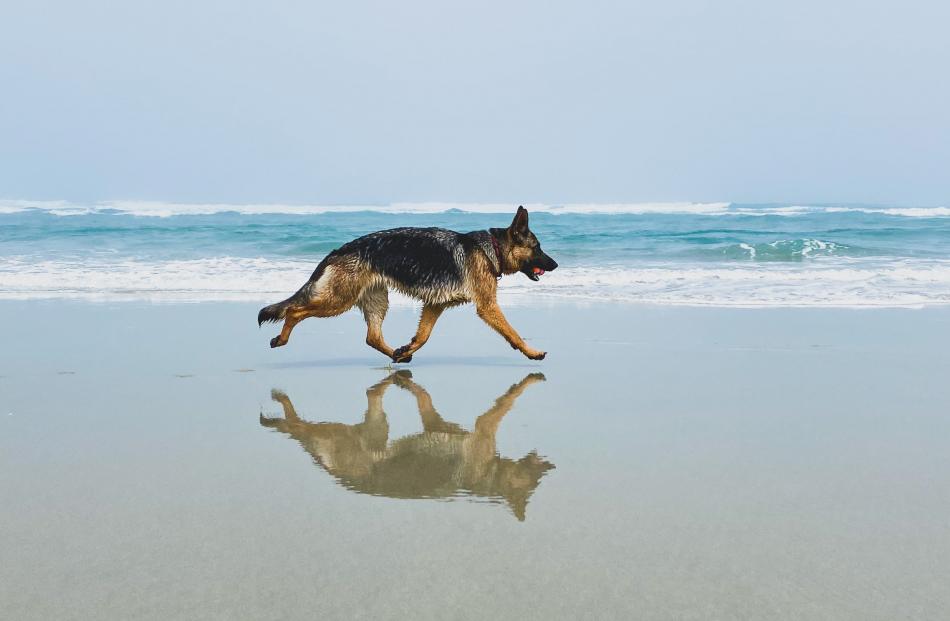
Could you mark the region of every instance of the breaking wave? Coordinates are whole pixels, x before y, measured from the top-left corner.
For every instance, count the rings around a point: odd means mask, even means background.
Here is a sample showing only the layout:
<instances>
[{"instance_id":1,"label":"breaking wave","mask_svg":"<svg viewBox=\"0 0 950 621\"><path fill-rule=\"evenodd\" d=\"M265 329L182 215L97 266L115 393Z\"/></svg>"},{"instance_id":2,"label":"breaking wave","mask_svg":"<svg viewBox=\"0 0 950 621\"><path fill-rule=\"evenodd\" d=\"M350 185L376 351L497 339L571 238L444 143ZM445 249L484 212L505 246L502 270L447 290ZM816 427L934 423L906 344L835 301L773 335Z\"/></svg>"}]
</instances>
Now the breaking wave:
<instances>
[{"instance_id":1,"label":"breaking wave","mask_svg":"<svg viewBox=\"0 0 950 621\"><path fill-rule=\"evenodd\" d=\"M455 212L483 214L510 214L514 208L512 203L405 202L382 205L234 204L218 203L178 203L147 201L110 201L85 204L59 201L0 200L0 215L35 211L61 216L77 216L95 214L109 214L145 217L162 217L208 215L231 213L247 215L309 215L370 212L390 214L433 214ZM859 213L918 218L950 218L950 207L829 206L767 205L746 205L723 202L653 202L649 203L610 203L524 204L530 211L553 214L627 215L642 215L683 214L713 216L780 216L789 217L827 213Z\"/></svg>"},{"instance_id":2,"label":"breaking wave","mask_svg":"<svg viewBox=\"0 0 950 621\"><path fill-rule=\"evenodd\" d=\"M796 240L780 240L764 243L738 243L707 251L710 254L714 254L726 259L740 260L745 259L759 261L789 261L794 262L812 258L838 256L859 256L864 253L860 249L836 242L814 239L800 239Z\"/></svg>"}]
</instances>

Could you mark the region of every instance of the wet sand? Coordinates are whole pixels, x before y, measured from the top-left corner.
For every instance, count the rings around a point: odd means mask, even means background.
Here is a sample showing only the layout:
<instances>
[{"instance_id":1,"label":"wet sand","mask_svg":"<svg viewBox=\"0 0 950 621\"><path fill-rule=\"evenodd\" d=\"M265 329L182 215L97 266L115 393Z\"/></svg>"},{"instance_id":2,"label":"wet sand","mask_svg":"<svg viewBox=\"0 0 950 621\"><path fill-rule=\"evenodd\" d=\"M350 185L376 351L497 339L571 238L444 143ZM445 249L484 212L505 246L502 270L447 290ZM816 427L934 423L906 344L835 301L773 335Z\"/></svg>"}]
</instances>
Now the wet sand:
<instances>
[{"instance_id":1,"label":"wet sand","mask_svg":"<svg viewBox=\"0 0 950 621\"><path fill-rule=\"evenodd\" d=\"M525 361L464 308L447 313L411 364L389 368L384 358L364 345L360 316L305 321L285 349L267 349L275 328L254 325L257 304L168 305L0 302L0 602L4 619L584 618L701 619L936 619L950 607L950 355L950 310L739 310L656 308L615 305L520 307L508 312L513 325L550 356L543 362ZM397 307L386 322L391 345L404 344L414 327L415 315Z\"/></svg>"}]
</instances>

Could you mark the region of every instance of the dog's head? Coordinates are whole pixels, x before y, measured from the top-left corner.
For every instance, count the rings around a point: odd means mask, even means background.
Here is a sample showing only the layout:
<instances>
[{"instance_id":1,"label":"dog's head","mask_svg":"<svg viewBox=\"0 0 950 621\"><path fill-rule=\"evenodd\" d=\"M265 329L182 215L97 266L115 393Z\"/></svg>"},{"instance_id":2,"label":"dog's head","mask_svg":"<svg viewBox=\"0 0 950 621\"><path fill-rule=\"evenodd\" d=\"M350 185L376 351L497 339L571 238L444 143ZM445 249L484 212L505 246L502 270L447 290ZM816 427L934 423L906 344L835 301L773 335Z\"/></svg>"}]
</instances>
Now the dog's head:
<instances>
[{"instance_id":1,"label":"dog's head","mask_svg":"<svg viewBox=\"0 0 950 621\"><path fill-rule=\"evenodd\" d=\"M508 250L506 254L507 273L521 272L534 281L538 281L540 276L547 272L555 269L559 266L552 258L542 251L540 243L537 238L529 229L528 212L523 206L519 207L510 226L506 229L508 245Z\"/></svg>"}]
</instances>

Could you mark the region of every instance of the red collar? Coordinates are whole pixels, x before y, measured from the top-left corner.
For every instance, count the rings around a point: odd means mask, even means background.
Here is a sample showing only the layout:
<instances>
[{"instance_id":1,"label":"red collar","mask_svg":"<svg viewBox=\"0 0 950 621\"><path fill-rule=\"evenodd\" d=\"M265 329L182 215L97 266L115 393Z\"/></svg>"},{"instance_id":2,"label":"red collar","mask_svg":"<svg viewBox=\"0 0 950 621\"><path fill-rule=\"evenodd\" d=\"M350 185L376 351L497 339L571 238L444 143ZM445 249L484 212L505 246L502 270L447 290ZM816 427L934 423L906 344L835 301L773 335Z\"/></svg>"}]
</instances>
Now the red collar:
<instances>
[{"instance_id":1,"label":"red collar","mask_svg":"<svg viewBox=\"0 0 950 621\"><path fill-rule=\"evenodd\" d=\"M497 240L494 235L489 232L489 234L496 257L496 259L498 266L498 272L496 275L496 279L500 279L502 275L502 256L498 241Z\"/></svg>"}]
</instances>

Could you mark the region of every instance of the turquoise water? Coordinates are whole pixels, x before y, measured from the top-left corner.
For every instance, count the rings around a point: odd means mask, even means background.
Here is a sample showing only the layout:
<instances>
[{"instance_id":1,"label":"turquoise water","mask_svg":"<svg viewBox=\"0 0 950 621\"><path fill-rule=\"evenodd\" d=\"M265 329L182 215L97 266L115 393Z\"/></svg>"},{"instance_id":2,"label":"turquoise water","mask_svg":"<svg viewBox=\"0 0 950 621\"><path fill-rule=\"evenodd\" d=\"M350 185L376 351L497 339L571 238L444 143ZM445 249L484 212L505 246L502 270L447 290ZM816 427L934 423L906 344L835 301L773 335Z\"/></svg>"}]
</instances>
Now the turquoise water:
<instances>
[{"instance_id":1,"label":"turquoise water","mask_svg":"<svg viewBox=\"0 0 950 621\"><path fill-rule=\"evenodd\" d=\"M612 299L656 304L910 306L950 303L950 209L823 205L683 204L530 206L532 228L562 267L535 284L518 275L504 280L502 292L510 301L522 301L526 294L547 299ZM0 201L0 298L73 297L100 299L266 299L296 289L326 252L361 234L398 226L437 226L462 231L507 225L513 208L506 205L450 205L416 204L369 207L182 205L155 203L117 203L86 205Z\"/></svg>"}]
</instances>

